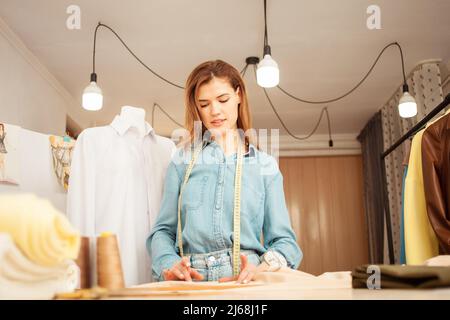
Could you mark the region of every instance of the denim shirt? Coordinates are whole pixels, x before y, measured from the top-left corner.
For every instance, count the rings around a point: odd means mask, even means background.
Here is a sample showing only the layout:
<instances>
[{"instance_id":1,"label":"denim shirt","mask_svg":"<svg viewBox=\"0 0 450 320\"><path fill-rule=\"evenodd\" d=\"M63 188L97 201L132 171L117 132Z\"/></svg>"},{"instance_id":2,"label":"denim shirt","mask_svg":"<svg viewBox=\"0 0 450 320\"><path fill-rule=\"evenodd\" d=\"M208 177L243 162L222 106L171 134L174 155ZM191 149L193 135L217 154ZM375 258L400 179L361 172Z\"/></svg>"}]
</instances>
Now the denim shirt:
<instances>
[{"instance_id":1,"label":"denim shirt","mask_svg":"<svg viewBox=\"0 0 450 320\"><path fill-rule=\"evenodd\" d=\"M183 192L181 207L181 217L183 248L185 255L211 252L231 248L233 244L233 221L235 172L237 155L225 156L220 146L215 142L205 142ZM292 229L285 201L283 186L283 178L275 159L267 154L258 150L250 144L249 151L245 154L242 169L241 198L241 250L255 250L260 256L270 249L280 253L285 257L289 267L296 269L299 265L303 255L296 241L296 236ZM154 279L163 280L162 271L171 268L175 262L180 260L178 245L177 222L178 196L187 166L186 155L183 156L183 149L178 149L168 167L165 182L163 198L159 214L146 244L151 259ZM261 244L261 233L264 238Z\"/></svg>"}]
</instances>

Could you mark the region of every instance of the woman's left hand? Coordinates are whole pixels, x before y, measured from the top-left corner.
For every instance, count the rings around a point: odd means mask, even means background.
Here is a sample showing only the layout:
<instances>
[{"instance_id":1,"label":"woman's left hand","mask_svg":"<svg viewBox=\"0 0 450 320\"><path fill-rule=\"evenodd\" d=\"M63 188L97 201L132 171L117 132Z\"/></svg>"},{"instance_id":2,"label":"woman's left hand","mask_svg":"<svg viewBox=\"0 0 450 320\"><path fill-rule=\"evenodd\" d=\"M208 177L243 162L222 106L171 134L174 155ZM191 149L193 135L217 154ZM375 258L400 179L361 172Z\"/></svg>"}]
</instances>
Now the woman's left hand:
<instances>
[{"instance_id":1,"label":"woman's left hand","mask_svg":"<svg viewBox=\"0 0 450 320\"><path fill-rule=\"evenodd\" d=\"M219 282L223 282L234 281L236 280L236 283L243 283L245 284L252 280L257 273L259 272L258 267L248 262L248 257L243 254L240 255L241 263L241 271L239 275L231 277L226 277L219 279Z\"/></svg>"}]
</instances>

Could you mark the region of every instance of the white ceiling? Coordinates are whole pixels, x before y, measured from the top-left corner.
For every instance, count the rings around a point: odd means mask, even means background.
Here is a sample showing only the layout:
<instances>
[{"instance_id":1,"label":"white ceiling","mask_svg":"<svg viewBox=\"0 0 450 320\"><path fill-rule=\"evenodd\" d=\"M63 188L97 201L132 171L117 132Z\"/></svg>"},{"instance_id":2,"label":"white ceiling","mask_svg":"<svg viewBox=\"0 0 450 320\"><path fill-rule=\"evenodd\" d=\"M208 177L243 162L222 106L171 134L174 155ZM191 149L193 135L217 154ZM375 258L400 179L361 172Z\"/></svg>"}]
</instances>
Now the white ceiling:
<instances>
[{"instance_id":1,"label":"white ceiling","mask_svg":"<svg viewBox=\"0 0 450 320\"><path fill-rule=\"evenodd\" d=\"M38 0L0 0L0 16L81 105L82 91L88 83L92 65L93 33L98 20L114 28L142 60L163 76L178 84L183 85L190 71L197 65L206 60L220 58L241 69L247 56L261 55L263 42L263 0L162 0L158 1L138 0ZM280 67L280 85L291 93L306 99L319 100L336 97L353 87L364 75L381 49L390 42L397 41L402 45L405 56L406 72L410 71L420 60L438 58L446 62L450 60L450 0L444 0L355 0L329 1L268 0L269 41L272 48L272 55ZM98 82L104 93L104 110L94 113L85 112L89 117L91 125L102 125L110 122L122 105L131 105L147 108L150 122L152 102L157 102L181 123L184 116L183 91L164 83L141 66L109 31L103 28L98 32L96 67ZM399 53L395 47L388 49L367 81L351 95L338 102L329 104L333 133L358 133L369 119L385 102L402 81ZM289 128L298 135L309 133L320 114L321 105L312 105L296 102L276 89L270 89L269 93ZM255 127L264 128L281 128L262 91L255 83L253 73L248 70L246 80ZM81 7L81 30L66 29L66 8L73 3ZM367 7L372 4L380 5L382 30L371 30L366 27ZM156 111L155 128L159 134L169 135L176 126L160 112ZM328 133L324 120L317 133Z\"/></svg>"}]
</instances>

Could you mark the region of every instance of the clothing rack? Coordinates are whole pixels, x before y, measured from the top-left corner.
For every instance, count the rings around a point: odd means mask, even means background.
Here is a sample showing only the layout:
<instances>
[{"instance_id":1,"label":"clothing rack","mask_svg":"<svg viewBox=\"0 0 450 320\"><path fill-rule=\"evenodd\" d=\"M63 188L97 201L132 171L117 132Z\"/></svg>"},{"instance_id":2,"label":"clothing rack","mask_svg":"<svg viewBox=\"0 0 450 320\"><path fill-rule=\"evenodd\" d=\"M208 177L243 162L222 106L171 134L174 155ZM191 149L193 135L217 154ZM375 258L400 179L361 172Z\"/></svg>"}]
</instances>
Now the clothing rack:
<instances>
[{"instance_id":1,"label":"clothing rack","mask_svg":"<svg viewBox=\"0 0 450 320\"><path fill-rule=\"evenodd\" d=\"M382 194L384 211L386 220L387 234L388 243L389 257L390 264L395 264L394 253L392 230L391 219L389 207L389 202L387 186L387 181L385 163L385 158L399 146L407 139L414 135L419 131L436 115L450 104L450 92L438 106L437 106L420 121L415 125L405 134L400 138L390 147L380 155L381 159L381 170L383 185L383 192Z\"/></svg>"}]
</instances>

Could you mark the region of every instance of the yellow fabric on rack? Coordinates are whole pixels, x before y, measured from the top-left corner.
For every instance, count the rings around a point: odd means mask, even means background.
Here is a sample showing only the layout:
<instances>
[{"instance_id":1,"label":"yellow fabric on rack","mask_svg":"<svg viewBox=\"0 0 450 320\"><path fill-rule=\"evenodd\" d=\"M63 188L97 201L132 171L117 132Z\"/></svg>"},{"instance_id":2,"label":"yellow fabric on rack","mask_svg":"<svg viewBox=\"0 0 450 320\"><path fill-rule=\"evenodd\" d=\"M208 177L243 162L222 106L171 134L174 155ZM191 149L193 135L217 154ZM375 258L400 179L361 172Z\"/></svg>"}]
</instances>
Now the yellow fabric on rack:
<instances>
[{"instance_id":1,"label":"yellow fabric on rack","mask_svg":"<svg viewBox=\"0 0 450 320\"><path fill-rule=\"evenodd\" d=\"M421 149L422 137L424 130L420 130L414 137L412 141L407 175L405 180L404 209L405 250L406 256L406 263L409 265L419 265L424 263L424 261L438 255L439 250L437 238L432 228L427 215L425 195L422 168L422 154Z\"/></svg>"},{"instance_id":2,"label":"yellow fabric on rack","mask_svg":"<svg viewBox=\"0 0 450 320\"><path fill-rule=\"evenodd\" d=\"M66 217L52 206L48 200L41 199L31 194L19 194L17 195L6 195L0 196L0 232L9 233L17 247L25 254L27 258L36 263L45 266L55 266L67 259L76 259L78 255L80 244L80 237L78 233L70 224Z\"/></svg>"}]
</instances>

